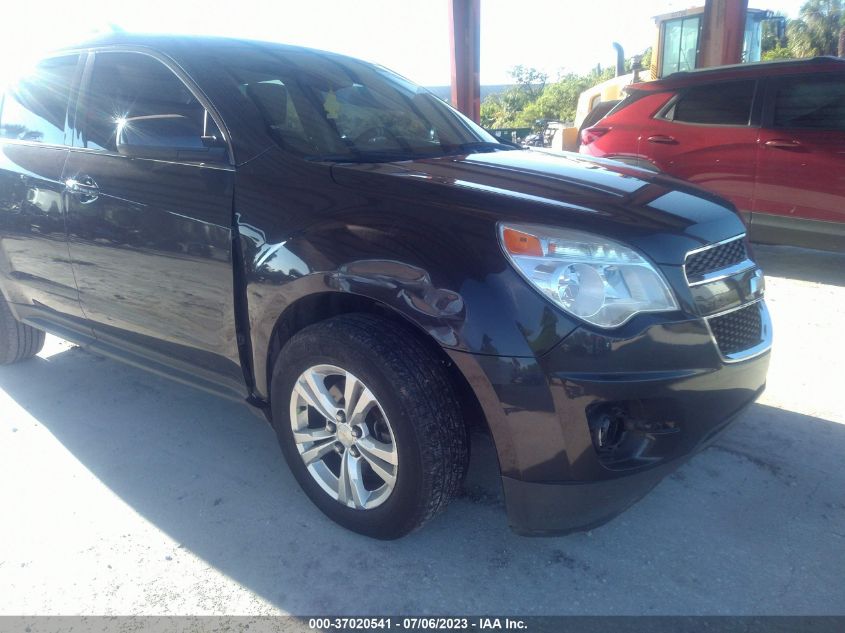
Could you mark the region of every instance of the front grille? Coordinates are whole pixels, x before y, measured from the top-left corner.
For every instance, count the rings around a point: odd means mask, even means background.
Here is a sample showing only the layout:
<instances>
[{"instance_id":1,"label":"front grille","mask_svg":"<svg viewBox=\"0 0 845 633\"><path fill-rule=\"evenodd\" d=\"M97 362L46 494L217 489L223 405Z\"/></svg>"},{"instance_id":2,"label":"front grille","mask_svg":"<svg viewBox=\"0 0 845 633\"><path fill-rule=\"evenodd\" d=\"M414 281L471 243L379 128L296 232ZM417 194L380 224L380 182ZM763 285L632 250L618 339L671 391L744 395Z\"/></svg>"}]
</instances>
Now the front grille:
<instances>
[{"instance_id":1,"label":"front grille","mask_svg":"<svg viewBox=\"0 0 845 633\"><path fill-rule=\"evenodd\" d=\"M731 241L708 248L688 255L685 265L686 274L688 279L699 278L710 273L732 266L748 259L748 253L743 236Z\"/></svg>"},{"instance_id":2,"label":"front grille","mask_svg":"<svg viewBox=\"0 0 845 633\"><path fill-rule=\"evenodd\" d=\"M723 356L728 356L751 348L761 343L764 335L760 304L758 302L725 314L707 319L708 323L715 339Z\"/></svg>"}]
</instances>

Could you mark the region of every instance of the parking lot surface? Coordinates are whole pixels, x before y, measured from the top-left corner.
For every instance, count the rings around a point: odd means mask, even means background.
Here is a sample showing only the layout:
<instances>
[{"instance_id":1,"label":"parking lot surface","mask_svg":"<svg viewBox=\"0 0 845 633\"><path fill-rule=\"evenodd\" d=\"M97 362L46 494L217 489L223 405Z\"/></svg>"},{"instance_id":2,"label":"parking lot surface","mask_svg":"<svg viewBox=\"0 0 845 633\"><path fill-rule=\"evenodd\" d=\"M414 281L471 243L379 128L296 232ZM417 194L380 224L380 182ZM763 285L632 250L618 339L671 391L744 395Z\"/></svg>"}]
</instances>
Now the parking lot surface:
<instances>
[{"instance_id":1,"label":"parking lot surface","mask_svg":"<svg viewBox=\"0 0 845 633\"><path fill-rule=\"evenodd\" d=\"M845 256L780 247L756 247L767 277L767 295L775 327L775 344L767 392L723 435L616 520L591 532L556 538L523 538L508 530L490 441L478 435L465 496L420 531L398 542L377 542L340 529L310 504L287 470L270 427L244 407L91 354L50 337L42 356L19 366L0 368L0 614L537 614L845 614L845 336Z\"/></svg>"}]
</instances>

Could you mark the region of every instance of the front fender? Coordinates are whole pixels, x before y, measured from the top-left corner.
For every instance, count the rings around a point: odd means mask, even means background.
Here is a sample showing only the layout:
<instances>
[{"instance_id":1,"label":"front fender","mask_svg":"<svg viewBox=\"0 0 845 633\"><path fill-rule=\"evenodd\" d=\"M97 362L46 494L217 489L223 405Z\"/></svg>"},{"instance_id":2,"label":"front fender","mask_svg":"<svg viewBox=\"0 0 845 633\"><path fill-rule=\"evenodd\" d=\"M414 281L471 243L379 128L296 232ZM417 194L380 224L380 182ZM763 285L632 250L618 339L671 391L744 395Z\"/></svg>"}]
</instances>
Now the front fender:
<instances>
[{"instance_id":1,"label":"front fender","mask_svg":"<svg viewBox=\"0 0 845 633\"><path fill-rule=\"evenodd\" d=\"M426 196L404 181L390 191L383 184L379 194L334 183L326 166L302 161L289 161L279 152L272 152L238 169L235 226L241 244L242 294L248 316L251 356L257 396L267 396L267 359L274 330L284 314L300 302L326 293L367 299L389 309L417 327L446 349L482 354L532 358L546 352L578 325L533 290L513 269L499 249L496 224L499 215L452 200L447 203Z\"/></svg>"},{"instance_id":2,"label":"front fender","mask_svg":"<svg viewBox=\"0 0 845 633\"><path fill-rule=\"evenodd\" d=\"M318 245L342 243L336 237L331 239L318 230L309 230L305 235L278 244L252 243L244 248L246 297L248 303L253 367L258 395L265 396L268 355L275 328L287 311L296 309L299 302L328 294L362 298L381 305L414 325L446 349L480 354L531 357L541 355L572 330L572 326L507 266L480 279L458 274L446 279L440 270L434 274L431 261L426 268L418 257L413 263L396 258L374 257L332 261ZM354 250L365 253L368 249L362 244Z\"/></svg>"}]
</instances>

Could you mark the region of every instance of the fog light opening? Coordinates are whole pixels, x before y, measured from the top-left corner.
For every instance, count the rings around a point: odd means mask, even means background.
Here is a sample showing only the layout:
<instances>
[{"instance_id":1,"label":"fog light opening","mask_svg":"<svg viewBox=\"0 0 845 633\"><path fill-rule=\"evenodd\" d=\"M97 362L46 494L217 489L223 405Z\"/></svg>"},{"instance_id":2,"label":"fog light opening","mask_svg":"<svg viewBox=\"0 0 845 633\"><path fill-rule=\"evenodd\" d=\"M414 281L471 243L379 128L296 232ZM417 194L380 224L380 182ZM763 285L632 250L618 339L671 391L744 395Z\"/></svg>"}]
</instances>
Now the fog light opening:
<instances>
[{"instance_id":1,"label":"fog light opening","mask_svg":"<svg viewBox=\"0 0 845 633\"><path fill-rule=\"evenodd\" d=\"M623 439L625 431L625 417L624 412L619 409L615 408L613 410L601 412L590 421L590 428L593 442L596 449L599 453L606 453L613 452L621 443Z\"/></svg>"},{"instance_id":2,"label":"fog light opening","mask_svg":"<svg viewBox=\"0 0 845 633\"><path fill-rule=\"evenodd\" d=\"M681 428L682 416L675 401L664 398L594 403L586 408L588 428L593 446L601 465L616 470L624 470L652 465L671 457L677 449L682 438Z\"/></svg>"}]
</instances>

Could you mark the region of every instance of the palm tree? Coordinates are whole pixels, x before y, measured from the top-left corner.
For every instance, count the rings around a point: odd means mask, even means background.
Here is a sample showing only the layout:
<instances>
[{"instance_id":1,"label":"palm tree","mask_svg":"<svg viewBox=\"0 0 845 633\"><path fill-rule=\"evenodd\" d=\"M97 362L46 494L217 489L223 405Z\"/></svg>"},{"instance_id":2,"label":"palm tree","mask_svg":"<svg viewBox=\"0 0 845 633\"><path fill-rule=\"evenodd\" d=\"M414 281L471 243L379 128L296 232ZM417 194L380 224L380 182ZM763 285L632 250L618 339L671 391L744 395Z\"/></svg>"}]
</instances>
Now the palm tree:
<instances>
[{"instance_id":1,"label":"palm tree","mask_svg":"<svg viewBox=\"0 0 845 633\"><path fill-rule=\"evenodd\" d=\"M796 57L809 57L819 55L834 55L843 56L845 52L845 13L842 0L806 0L799 13L799 19L790 21L787 30L787 34L792 54Z\"/></svg>"}]
</instances>

